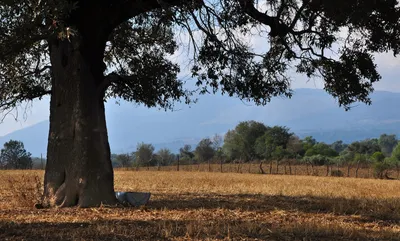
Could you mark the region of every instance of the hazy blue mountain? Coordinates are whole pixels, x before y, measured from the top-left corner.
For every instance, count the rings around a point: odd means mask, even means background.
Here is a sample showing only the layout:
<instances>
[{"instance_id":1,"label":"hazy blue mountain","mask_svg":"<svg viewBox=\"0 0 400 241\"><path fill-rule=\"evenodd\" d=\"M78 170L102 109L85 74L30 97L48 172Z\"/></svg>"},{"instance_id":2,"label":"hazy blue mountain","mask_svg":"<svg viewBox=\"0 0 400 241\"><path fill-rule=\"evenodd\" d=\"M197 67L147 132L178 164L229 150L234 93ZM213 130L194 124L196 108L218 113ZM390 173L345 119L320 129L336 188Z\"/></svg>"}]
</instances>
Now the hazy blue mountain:
<instances>
[{"instance_id":1,"label":"hazy blue mountain","mask_svg":"<svg viewBox=\"0 0 400 241\"><path fill-rule=\"evenodd\" d=\"M297 89L292 99L274 98L272 102L263 107L257 106L252 103L243 102L238 99L219 95L200 96L198 103L191 106L177 105L172 112L155 109L150 109L122 101L117 105L114 100L108 101L106 105L107 122L111 149L114 153L133 151L138 142L153 143L157 149L164 147L176 151L185 144L195 145L201 138L214 135L215 133L224 134L228 129L232 129L239 121L252 120L261 121L269 125L285 125L301 137L312 135L319 141L330 142L341 139L347 142L369 138L377 137L382 133L391 133L400 135L400 112L396 106L400 101L400 93L376 91L372 96L373 104L369 106L363 104L355 105L352 110L346 112L343 108L339 108L335 100L322 90L314 89ZM46 151L49 121L45 121L0 138L0 145L11 139L22 140L27 148L35 157Z\"/></svg>"}]
</instances>

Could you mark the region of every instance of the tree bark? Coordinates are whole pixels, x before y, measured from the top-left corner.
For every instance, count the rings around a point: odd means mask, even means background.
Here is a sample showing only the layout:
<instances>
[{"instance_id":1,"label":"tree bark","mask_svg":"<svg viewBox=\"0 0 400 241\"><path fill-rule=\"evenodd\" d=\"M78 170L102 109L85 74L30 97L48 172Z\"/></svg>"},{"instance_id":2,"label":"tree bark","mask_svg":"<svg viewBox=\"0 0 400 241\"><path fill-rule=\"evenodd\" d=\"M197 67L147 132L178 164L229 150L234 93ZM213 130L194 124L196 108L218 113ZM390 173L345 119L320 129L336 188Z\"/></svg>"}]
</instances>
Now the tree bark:
<instances>
[{"instance_id":1,"label":"tree bark","mask_svg":"<svg viewBox=\"0 0 400 241\"><path fill-rule=\"evenodd\" d=\"M272 174L273 164L273 163L271 159L269 169L269 173Z\"/></svg>"},{"instance_id":2,"label":"tree bark","mask_svg":"<svg viewBox=\"0 0 400 241\"><path fill-rule=\"evenodd\" d=\"M263 161L261 159L259 166L259 167L261 174L265 174L265 172L262 166L263 165Z\"/></svg>"},{"instance_id":3,"label":"tree bark","mask_svg":"<svg viewBox=\"0 0 400 241\"><path fill-rule=\"evenodd\" d=\"M356 178L358 178L358 172L360 167L360 163L358 161L355 173Z\"/></svg>"},{"instance_id":4,"label":"tree bark","mask_svg":"<svg viewBox=\"0 0 400 241\"><path fill-rule=\"evenodd\" d=\"M66 40L59 40L49 41L50 49L50 57L53 69L52 90L50 105L50 129L48 139L47 161L44 184L44 201L53 206L67 207L71 206L88 207L95 207L103 204L112 205L117 203L113 185L114 179L110 156L110 150L107 133L104 102L104 88L101 84L103 80L103 71L102 52L91 51L98 47L100 51L105 46L95 46L89 47L90 43L84 43L81 39L75 38L70 42Z\"/></svg>"}]
</instances>

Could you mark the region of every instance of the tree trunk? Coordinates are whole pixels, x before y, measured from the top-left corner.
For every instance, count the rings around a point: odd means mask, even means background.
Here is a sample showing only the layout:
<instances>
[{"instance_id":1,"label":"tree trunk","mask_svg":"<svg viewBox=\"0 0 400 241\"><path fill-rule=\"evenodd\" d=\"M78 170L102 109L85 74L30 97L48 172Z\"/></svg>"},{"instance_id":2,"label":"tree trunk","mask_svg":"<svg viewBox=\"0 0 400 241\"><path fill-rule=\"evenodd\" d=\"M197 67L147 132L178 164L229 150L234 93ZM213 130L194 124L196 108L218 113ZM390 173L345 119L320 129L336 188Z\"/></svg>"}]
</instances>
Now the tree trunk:
<instances>
[{"instance_id":1,"label":"tree trunk","mask_svg":"<svg viewBox=\"0 0 400 241\"><path fill-rule=\"evenodd\" d=\"M279 161L276 161L276 174L279 174Z\"/></svg>"},{"instance_id":2,"label":"tree trunk","mask_svg":"<svg viewBox=\"0 0 400 241\"><path fill-rule=\"evenodd\" d=\"M350 165L348 165L347 168L347 177L350 177Z\"/></svg>"},{"instance_id":3,"label":"tree trunk","mask_svg":"<svg viewBox=\"0 0 400 241\"><path fill-rule=\"evenodd\" d=\"M265 172L262 166L263 162L264 161L260 161L259 167L261 174L265 174Z\"/></svg>"},{"instance_id":4,"label":"tree trunk","mask_svg":"<svg viewBox=\"0 0 400 241\"><path fill-rule=\"evenodd\" d=\"M357 179L358 177L358 173L360 165L360 164L358 161L355 173L356 177Z\"/></svg>"},{"instance_id":5,"label":"tree trunk","mask_svg":"<svg viewBox=\"0 0 400 241\"><path fill-rule=\"evenodd\" d=\"M269 169L270 173L271 174L272 174L272 170L273 166L272 167L273 163L274 162L270 161L270 169L269 167L270 171Z\"/></svg>"},{"instance_id":6,"label":"tree trunk","mask_svg":"<svg viewBox=\"0 0 400 241\"><path fill-rule=\"evenodd\" d=\"M330 166L328 165L326 165L326 176L329 176L329 170Z\"/></svg>"},{"instance_id":7,"label":"tree trunk","mask_svg":"<svg viewBox=\"0 0 400 241\"><path fill-rule=\"evenodd\" d=\"M223 173L223 161L221 157L220 164L220 172Z\"/></svg>"},{"instance_id":8,"label":"tree trunk","mask_svg":"<svg viewBox=\"0 0 400 241\"><path fill-rule=\"evenodd\" d=\"M288 163L289 167L289 175L292 175L292 168L290 160Z\"/></svg>"},{"instance_id":9,"label":"tree trunk","mask_svg":"<svg viewBox=\"0 0 400 241\"><path fill-rule=\"evenodd\" d=\"M104 87L102 87L103 75L103 52L98 53L92 51L96 46L90 46L77 38L71 42L67 40L50 42L50 57L53 69L52 90L50 105L50 129L48 139L47 161L44 184L44 202L49 204L64 207L72 206L87 207L93 207L105 204L112 205L117 203L114 191L113 183L114 179L110 156L110 150L107 133L104 102ZM97 46L100 49L105 46Z\"/></svg>"}]
</instances>

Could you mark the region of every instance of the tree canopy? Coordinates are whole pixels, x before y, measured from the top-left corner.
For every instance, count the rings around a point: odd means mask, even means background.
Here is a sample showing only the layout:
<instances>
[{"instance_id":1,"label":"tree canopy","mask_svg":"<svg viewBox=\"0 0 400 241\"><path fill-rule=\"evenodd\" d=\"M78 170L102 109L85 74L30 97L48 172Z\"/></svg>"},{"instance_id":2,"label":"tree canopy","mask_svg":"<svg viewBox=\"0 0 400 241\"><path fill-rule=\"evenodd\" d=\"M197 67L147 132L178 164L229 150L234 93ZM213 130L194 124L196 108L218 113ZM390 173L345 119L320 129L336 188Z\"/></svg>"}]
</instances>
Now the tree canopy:
<instances>
[{"instance_id":1,"label":"tree canopy","mask_svg":"<svg viewBox=\"0 0 400 241\"><path fill-rule=\"evenodd\" d=\"M21 141L11 140L7 142L6 142L1 150L0 155L0 165L2 168L11 169L31 169L33 164L31 156L31 153L27 152L24 147L24 145Z\"/></svg>"},{"instance_id":2,"label":"tree canopy","mask_svg":"<svg viewBox=\"0 0 400 241\"><path fill-rule=\"evenodd\" d=\"M243 99L253 99L259 104L265 104L272 96L281 95L291 96L289 69L292 65L295 71L309 77L320 76L324 81L324 89L338 99L339 103L347 108L355 101L370 103L369 93L373 90L372 84L380 79L374 60L374 53L391 51L396 55L399 51L399 19L400 13L397 0L366 1L290 0L259 1L245 0L186 1L182 0L118 1L103 0L97 2L79 1L10 1L2 0L0 7L0 33L0 106L2 110L8 110L23 102L51 94L53 66L49 59L51 42L55 39L87 38L89 46L81 51L90 51L95 47L104 49L97 58L90 61L101 62L105 75L103 85L108 90L107 97L118 97L152 106L171 107L171 101L190 96L190 92L184 89L183 84L177 77L180 67L168 58L180 46L175 36L184 30L190 39L193 76L198 78L198 86L205 90L209 87ZM268 49L264 52L254 48L245 40L256 34L265 38ZM99 36L88 36L92 33Z\"/></svg>"}]
</instances>

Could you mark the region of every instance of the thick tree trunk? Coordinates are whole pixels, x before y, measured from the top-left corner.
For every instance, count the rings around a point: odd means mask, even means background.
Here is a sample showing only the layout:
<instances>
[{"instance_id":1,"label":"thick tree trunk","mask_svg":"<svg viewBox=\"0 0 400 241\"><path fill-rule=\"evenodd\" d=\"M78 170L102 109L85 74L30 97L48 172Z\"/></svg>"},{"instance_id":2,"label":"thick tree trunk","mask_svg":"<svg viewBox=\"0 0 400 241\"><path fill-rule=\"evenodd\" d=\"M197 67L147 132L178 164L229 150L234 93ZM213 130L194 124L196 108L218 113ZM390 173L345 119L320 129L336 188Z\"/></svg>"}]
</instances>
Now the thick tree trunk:
<instances>
[{"instance_id":1,"label":"thick tree trunk","mask_svg":"<svg viewBox=\"0 0 400 241\"><path fill-rule=\"evenodd\" d=\"M110 150L107 133L104 103L104 91L100 85L103 78L102 53L97 56L88 56L93 53L79 40L70 41L65 40L50 42L50 56L53 69L52 92L50 106L50 129L48 141L47 161L44 184L44 198L49 204L64 207L72 206L87 207L99 206L103 204L110 205L116 204L116 200L113 185L114 177L110 157Z\"/></svg>"}]
</instances>

